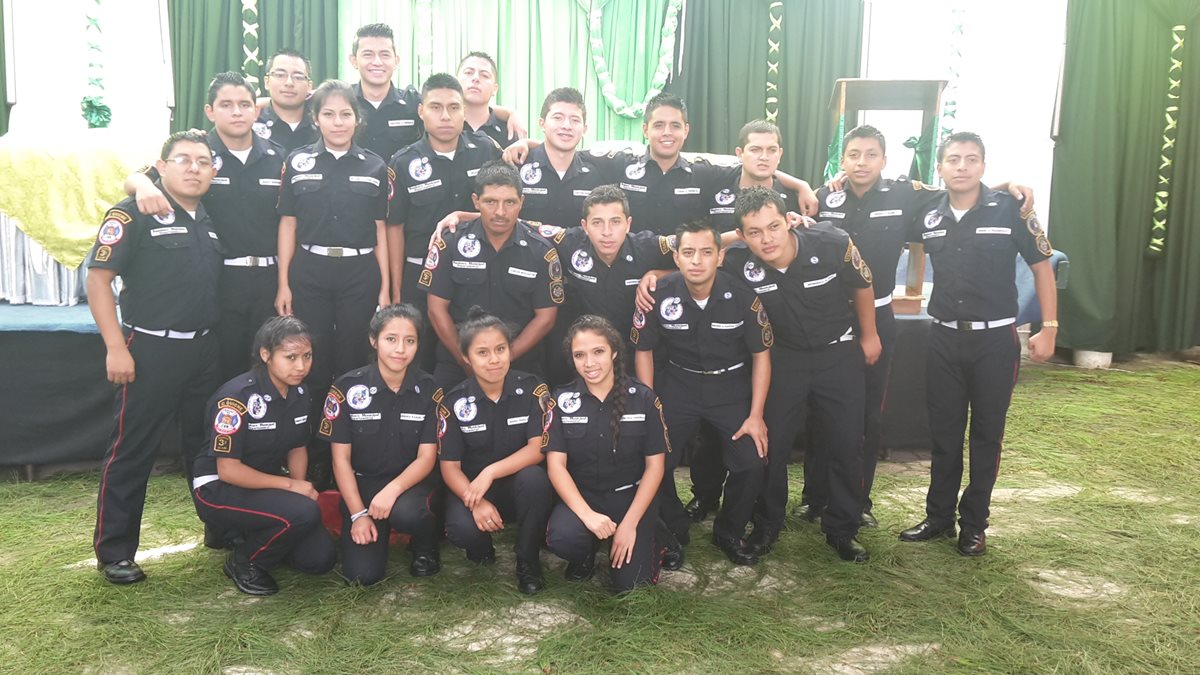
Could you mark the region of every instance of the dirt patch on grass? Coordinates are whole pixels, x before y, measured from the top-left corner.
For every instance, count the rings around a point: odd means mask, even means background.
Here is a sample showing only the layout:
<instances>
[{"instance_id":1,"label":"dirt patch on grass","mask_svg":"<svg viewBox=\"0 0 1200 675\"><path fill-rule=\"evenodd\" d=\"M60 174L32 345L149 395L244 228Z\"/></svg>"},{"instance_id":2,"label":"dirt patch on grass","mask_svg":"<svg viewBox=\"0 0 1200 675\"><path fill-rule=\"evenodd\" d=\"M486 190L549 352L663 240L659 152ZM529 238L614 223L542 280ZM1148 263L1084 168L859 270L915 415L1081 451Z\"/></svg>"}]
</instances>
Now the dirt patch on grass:
<instances>
[{"instance_id":1,"label":"dirt patch on grass","mask_svg":"<svg viewBox=\"0 0 1200 675\"><path fill-rule=\"evenodd\" d=\"M491 666L503 666L535 656L540 639L561 628L585 621L582 617L564 608L552 604L536 602L526 602L518 606L507 609L483 612L474 619L459 624L435 636L419 641L467 653L487 652L488 656L485 662Z\"/></svg>"},{"instance_id":2,"label":"dirt patch on grass","mask_svg":"<svg viewBox=\"0 0 1200 675\"><path fill-rule=\"evenodd\" d=\"M1112 600L1125 593L1125 589L1120 585L1101 577L1070 570L1033 569L1027 571L1030 575L1029 583L1041 591L1072 600L1091 602Z\"/></svg>"},{"instance_id":3,"label":"dirt patch on grass","mask_svg":"<svg viewBox=\"0 0 1200 675\"><path fill-rule=\"evenodd\" d=\"M819 659L787 661L783 664L786 670L806 671L819 675L865 675L882 672L889 670L899 663L907 659L934 653L941 646L929 643L905 645L866 645L853 648L839 654Z\"/></svg>"}]
</instances>

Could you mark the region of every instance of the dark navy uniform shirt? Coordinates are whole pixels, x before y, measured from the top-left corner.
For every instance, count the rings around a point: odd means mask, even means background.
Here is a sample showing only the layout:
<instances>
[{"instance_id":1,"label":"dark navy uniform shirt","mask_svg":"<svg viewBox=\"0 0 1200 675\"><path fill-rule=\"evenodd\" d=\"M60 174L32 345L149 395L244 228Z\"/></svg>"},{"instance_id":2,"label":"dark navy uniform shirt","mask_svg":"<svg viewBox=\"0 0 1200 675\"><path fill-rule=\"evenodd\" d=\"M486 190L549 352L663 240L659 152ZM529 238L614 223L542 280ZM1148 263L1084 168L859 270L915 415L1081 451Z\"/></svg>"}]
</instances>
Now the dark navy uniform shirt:
<instances>
[{"instance_id":1,"label":"dark navy uniform shirt","mask_svg":"<svg viewBox=\"0 0 1200 675\"><path fill-rule=\"evenodd\" d=\"M583 218L583 201L595 187L615 181L596 157L589 153L576 152L569 167L561 178L551 164L544 145L533 149L520 169L524 201L521 214L524 219L566 228L577 226Z\"/></svg>"},{"instance_id":2,"label":"dark navy uniform shirt","mask_svg":"<svg viewBox=\"0 0 1200 675\"><path fill-rule=\"evenodd\" d=\"M519 371L510 371L505 380L502 395L495 403L483 393L474 377L469 378L450 390L438 408L439 425L438 429L440 461L461 461L461 469L471 481L486 467L511 455L536 438L544 437L552 415L548 387L536 376Z\"/></svg>"},{"instance_id":3,"label":"dark navy uniform shirt","mask_svg":"<svg viewBox=\"0 0 1200 675\"><path fill-rule=\"evenodd\" d=\"M645 469L645 458L670 451L661 403L653 391L636 380L627 379L624 404L619 423L620 435L615 447L612 440L611 427L616 390L612 391L604 402L591 395L584 381L578 380L554 390L553 397L555 409L550 426L545 451L566 453L567 469L580 491L610 491L632 485L640 481Z\"/></svg>"},{"instance_id":4,"label":"dark navy uniform shirt","mask_svg":"<svg viewBox=\"0 0 1200 675\"><path fill-rule=\"evenodd\" d=\"M895 275L899 258L911 232L910 222L931 209L942 194L940 190L916 181L902 179L880 179L860 198L851 190L831 191L825 185L817 190L819 206L818 219L831 222L847 232L853 239L863 258L877 277L874 291L876 299L892 296L895 286Z\"/></svg>"},{"instance_id":5,"label":"dark navy uniform shirt","mask_svg":"<svg viewBox=\"0 0 1200 675\"><path fill-rule=\"evenodd\" d=\"M437 419L434 400L440 401L442 393L430 375L414 367L409 368L398 392L393 392L384 381L376 363L350 372L336 379L327 396L318 435L329 442L351 444L351 465L356 474L391 479L403 472L418 456L418 445L436 442Z\"/></svg>"},{"instance_id":6,"label":"dark navy uniform shirt","mask_svg":"<svg viewBox=\"0 0 1200 675\"><path fill-rule=\"evenodd\" d=\"M913 224L913 237L923 241L934 270L933 290L928 309L930 316L943 321L992 321L1015 317L1018 310L1015 276L1015 257L1019 253L1029 265L1050 259L1052 248L1034 213L1022 218L1021 203L1006 192L998 192L981 184L979 199L960 221L956 220L950 208L948 194L943 194L935 206Z\"/></svg>"},{"instance_id":7,"label":"dark navy uniform shirt","mask_svg":"<svg viewBox=\"0 0 1200 675\"><path fill-rule=\"evenodd\" d=\"M255 368L228 381L211 397L207 405L207 418L211 425L205 449L194 461L193 476L217 475L217 459L225 457L239 459L248 466L264 473L281 476L289 450L307 445L310 437L308 419L310 399L306 386L289 387L286 397L281 395L262 368Z\"/></svg>"},{"instance_id":8,"label":"dark navy uniform shirt","mask_svg":"<svg viewBox=\"0 0 1200 675\"><path fill-rule=\"evenodd\" d=\"M312 119L310 107L306 101L302 119L293 130L291 124L279 118L271 103L264 106L257 119L252 126L253 131L258 137L272 141L283 147L285 156L303 146L310 145L320 140L320 135Z\"/></svg>"},{"instance_id":9,"label":"dark navy uniform shirt","mask_svg":"<svg viewBox=\"0 0 1200 675\"><path fill-rule=\"evenodd\" d=\"M727 249L724 262L726 271L735 278L740 286L756 294L770 315L780 345L790 349L805 350L817 349L852 334L855 316L851 302L854 289L871 287L872 274L849 235L827 222L819 222L810 228L788 230L797 245L797 256L784 272L757 259L744 243L738 242Z\"/></svg>"},{"instance_id":10,"label":"dark navy uniform shirt","mask_svg":"<svg viewBox=\"0 0 1200 675\"><path fill-rule=\"evenodd\" d=\"M495 142L482 134L466 131L460 136L453 160L436 153L425 138L406 147L392 158L389 166L395 181L394 192L390 199L388 224L404 224L407 251L423 251L440 220L453 211L475 211L471 196L476 190L475 177L486 162L500 158L501 152Z\"/></svg>"},{"instance_id":11,"label":"dark navy uniform shirt","mask_svg":"<svg viewBox=\"0 0 1200 675\"><path fill-rule=\"evenodd\" d=\"M560 263L556 249L528 225L518 220L509 239L496 251L488 240L481 219L476 219L459 227L455 233L446 233L441 245L429 249L418 284L434 296L448 300L450 316L456 324L464 322L471 307L477 305L515 328L523 328L534 315L535 310L559 306L564 300L565 294Z\"/></svg>"},{"instance_id":12,"label":"dark navy uniform shirt","mask_svg":"<svg viewBox=\"0 0 1200 675\"><path fill-rule=\"evenodd\" d=\"M121 201L107 212L89 256L88 266L115 271L124 284L119 299L122 321L127 325L153 330L195 331L215 327L219 315L218 280L224 256L224 249L203 204L199 204L194 218L163 190L174 212L164 216L140 214L133 196Z\"/></svg>"},{"instance_id":13,"label":"dark navy uniform shirt","mask_svg":"<svg viewBox=\"0 0 1200 675\"><path fill-rule=\"evenodd\" d=\"M496 115L494 109L489 106L489 118L480 128L472 128L469 122L464 124L465 129L478 133L482 133L493 139L500 148L506 148L517 140L516 137L509 137L506 122L501 122Z\"/></svg>"},{"instance_id":14,"label":"dark navy uniform shirt","mask_svg":"<svg viewBox=\"0 0 1200 675\"><path fill-rule=\"evenodd\" d=\"M278 212L282 216L295 216L297 220L296 244L364 248L374 247L377 243L376 220L385 220L387 213L387 197L390 186L386 165L378 155L353 143L346 154L337 159L319 142L297 150L288 157L283 175Z\"/></svg>"},{"instance_id":15,"label":"dark navy uniform shirt","mask_svg":"<svg viewBox=\"0 0 1200 675\"><path fill-rule=\"evenodd\" d=\"M421 102L419 92L411 85L401 90L390 84L388 93L378 107L363 97L361 83L357 83L353 86L364 121L355 141L378 155L386 162L400 149L421 139L424 132L418 113L418 106Z\"/></svg>"},{"instance_id":16,"label":"dark navy uniform shirt","mask_svg":"<svg viewBox=\"0 0 1200 675\"><path fill-rule=\"evenodd\" d=\"M713 166L707 173L705 183L702 187L702 197L708 220L722 233L738 228L734 216L734 202L741 191L740 184L742 173L741 164L733 166ZM777 179L773 179L772 189L784 200L787 210L799 212L800 208L797 194L787 189Z\"/></svg>"},{"instance_id":17,"label":"dark navy uniform shirt","mask_svg":"<svg viewBox=\"0 0 1200 675\"><path fill-rule=\"evenodd\" d=\"M624 151L609 153L601 158L608 173L615 176L615 180L629 200L633 230L649 230L662 235L672 235L681 224L708 215L701 187L712 180L710 172L716 168L704 160L690 161L680 156L672 167L664 174L647 150L641 154Z\"/></svg>"}]
</instances>

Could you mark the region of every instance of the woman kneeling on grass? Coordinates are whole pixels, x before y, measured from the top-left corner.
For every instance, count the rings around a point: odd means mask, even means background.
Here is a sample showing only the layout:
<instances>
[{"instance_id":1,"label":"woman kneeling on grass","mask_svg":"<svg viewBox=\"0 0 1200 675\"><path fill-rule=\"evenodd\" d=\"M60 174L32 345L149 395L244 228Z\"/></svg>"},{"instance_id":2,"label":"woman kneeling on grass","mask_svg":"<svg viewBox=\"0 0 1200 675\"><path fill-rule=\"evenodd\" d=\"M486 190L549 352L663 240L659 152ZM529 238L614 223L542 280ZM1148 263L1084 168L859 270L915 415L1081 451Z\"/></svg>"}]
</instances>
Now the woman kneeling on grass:
<instances>
[{"instance_id":1,"label":"woman kneeling on grass","mask_svg":"<svg viewBox=\"0 0 1200 675\"><path fill-rule=\"evenodd\" d=\"M437 522L430 503L437 484L432 474L437 458L435 402L442 399L432 377L412 364L418 352L422 318L410 303L381 308L370 321L369 341L376 354L375 363L346 373L335 381L325 401L319 435L331 442L334 474L341 495L343 575L351 582L369 586L385 578L390 533L391 528L411 535L409 573L416 577L431 576L441 570L436 537Z\"/></svg>"},{"instance_id":2,"label":"woman kneeling on grass","mask_svg":"<svg viewBox=\"0 0 1200 675\"><path fill-rule=\"evenodd\" d=\"M606 318L585 314L570 327L563 344L579 376L573 383L554 390L555 413L551 422L546 446L549 477L562 501L554 509L549 522L547 542L551 551L568 562L566 576L569 581L583 581L593 576L596 550L601 541L612 538L609 550L610 576L614 592L626 592L638 585L657 583L660 557L653 537L658 514L656 492L664 475L665 453L670 451L658 398L651 389L626 375L621 337Z\"/></svg>"},{"instance_id":3,"label":"woman kneeling on grass","mask_svg":"<svg viewBox=\"0 0 1200 675\"><path fill-rule=\"evenodd\" d=\"M511 332L504 322L473 306L467 321L458 329L460 346L472 375L449 391L438 409L441 474L449 491L446 501L446 534L451 543L465 550L467 558L478 565L491 565L496 559L491 535L503 529L507 518L519 522L516 547L517 588L524 594L538 593L544 586L539 555L553 501L553 491L542 466L542 441L551 413L548 387L538 378L528 373L510 370Z\"/></svg>"},{"instance_id":4,"label":"woman kneeling on grass","mask_svg":"<svg viewBox=\"0 0 1200 675\"><path fill-rule=\"evenodd\" d=\"M253 595L273 595L279 588L268 571L283 562L309 575L330 572L337 560L333 542L323 526L315 488L306 480L309 395L302 384L311 367L312 343L306 326L293 316L271 318L258 329L254 342L255 366L221 386L208 404L209 418L213 420L208 443L194 463L193 495L198 515L213 530L235 546L224 565L224 572L242 592Z\"/></svg>"}]
</instances>

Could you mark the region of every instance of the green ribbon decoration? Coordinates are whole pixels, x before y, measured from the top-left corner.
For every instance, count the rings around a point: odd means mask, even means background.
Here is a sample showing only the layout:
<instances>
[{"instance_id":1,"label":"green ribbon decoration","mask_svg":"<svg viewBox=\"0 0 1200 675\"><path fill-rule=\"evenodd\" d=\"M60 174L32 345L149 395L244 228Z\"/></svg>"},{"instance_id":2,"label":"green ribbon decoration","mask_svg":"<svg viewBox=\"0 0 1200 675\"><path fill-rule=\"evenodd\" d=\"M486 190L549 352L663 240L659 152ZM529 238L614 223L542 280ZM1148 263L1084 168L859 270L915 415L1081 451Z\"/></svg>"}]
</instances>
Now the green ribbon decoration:
<instances>
[{"instance_id":1,"label":"green ribbon decoration","mask_svg":"<svg viewBox=\"0 0 1200 675\"><path fill-rule=\"evenodd\" d=\"M659 62L652 78L650 86L639 104L630 104L617 95L617 89L612 80L604 55L604 43L602 33L603 3L597 0L592 0L588 13L589 19L589 38L594 70L601 87L601 92L611 109L619 116L632 119L640 119L644 114L645 108L649 101L661 92L673 68L679 14L684 0L669 0L661 33L659 52Z\"/></svg>"},{"instance_id":2,"label":"green ribbon decoration","mask_svg":"<svg viewBox=\"0 0 1200 675\"><path fill-rule=\"evenodd\" d=\"M88 39L89 62L87 69L87 93L81 100L81 115L88 123L89 128L106 128L111 123L112 115L111 109L103 100L104 87L103 78L102 48L99 43L102 33L100 18L101 0L94 0L94 5L86 16L87 25L85 29Z\"/></svg>"},{"instance_id":3,"label":"green ribbon decoration","mask_svg":"<svg viewBox=\"0 0 1200 675\"><path fill-rule=\"evenodd\" d=\"M1164 129L1162 135L1163 142L1160 157L1149 241L1145 253L1148 258L1160 258L1165 250L1167 229L1167 221L1170 199L1170 186L1174 171L1174 162L1179 115L1179 105L1183 63L1182 58L1186 25L1177 25L1172 27L1173 46L1171 50L1170 67L1168 74L1169 81L1166 104L1164 108Z\"/></svg>"}]
</instances>

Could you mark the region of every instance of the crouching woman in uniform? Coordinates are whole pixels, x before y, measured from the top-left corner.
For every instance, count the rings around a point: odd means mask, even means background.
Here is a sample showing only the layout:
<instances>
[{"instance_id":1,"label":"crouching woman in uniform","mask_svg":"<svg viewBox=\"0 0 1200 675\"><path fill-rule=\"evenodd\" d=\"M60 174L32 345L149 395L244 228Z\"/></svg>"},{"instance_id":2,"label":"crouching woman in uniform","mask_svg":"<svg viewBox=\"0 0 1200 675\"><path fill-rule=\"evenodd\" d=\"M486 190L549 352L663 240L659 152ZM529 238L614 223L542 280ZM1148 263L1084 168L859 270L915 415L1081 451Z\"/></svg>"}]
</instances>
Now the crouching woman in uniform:
<instances>
[{"instance_id":1,"label":"crouching woman in uniform","mask_svg":"<svg viewBox=\"0 0 1200 675\"><path fill-rule=\"evenodd\" d=\"M658 580L660 556L654 536L658 514L656 494L664 473L666 453L670 451L658 397L649 388L627 375L620 335L606 318L585 314L568 329L564 345L579 377L572 383L554 390L554 410L546 444L548 474L561 500L553 510L548 527L547 543L550 551L569 562L565 575L569 581L586 581L594 572L596 550L602 541L611 539L608 554L613 591L620 593Z\"/></svg>"},{"instance_id":2,"label":"crouching woman in uniform","mask_svg":"<svg viewBox=\"0 0 1200 675\"><path fill-rule=\"evenodd\" d=\"M437 453L435 400L440 401L442 392L436 388L433 377L412 364L418 352L422 318L410 303L385 307L376 313L369 324L369 341L376 354L375 363L346 373L336 380L326 398L318 435L331 443L334 474L341 497L342 527L341 534L343 575L351 582L369 586L382 580L386 573L390 532L392 528L411 536L409 573L415 577L431 576L441 570L437 546L437 522L431 505L437 483L432 475Z\"/></svg>"},{"instance_id":3,"label":"crouching woman in uniform","mask_svg":"<svg viewBox=\"0 0 1200 675\"><path fill-rule=\"evenodd\" d=\"M194 463L193 496L199 519L234 542L234 549L224 564L224 572L242 592L253 595L273 595L279 588L268 570L285 563L300 571L313 575L329 572L337 560L332 540L323 526L315 488L305 478L307 468L308 414L310 397L303 382L311 367L312 345L306 326L293 316L271 318L257 331L253 347L258 361L251 370L226 382L208 402L208 419L213 420L207 444Z\"/></svg>"}]
</instances>

